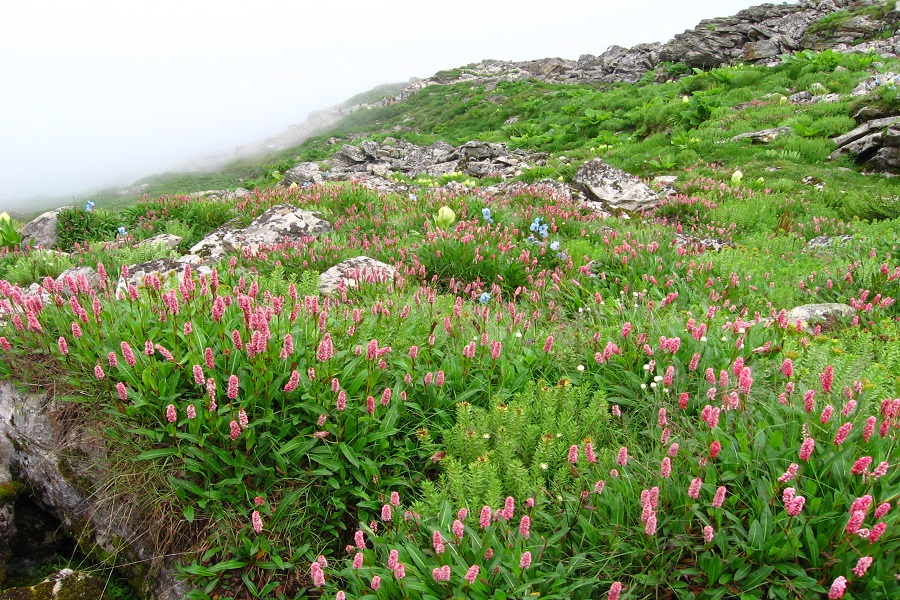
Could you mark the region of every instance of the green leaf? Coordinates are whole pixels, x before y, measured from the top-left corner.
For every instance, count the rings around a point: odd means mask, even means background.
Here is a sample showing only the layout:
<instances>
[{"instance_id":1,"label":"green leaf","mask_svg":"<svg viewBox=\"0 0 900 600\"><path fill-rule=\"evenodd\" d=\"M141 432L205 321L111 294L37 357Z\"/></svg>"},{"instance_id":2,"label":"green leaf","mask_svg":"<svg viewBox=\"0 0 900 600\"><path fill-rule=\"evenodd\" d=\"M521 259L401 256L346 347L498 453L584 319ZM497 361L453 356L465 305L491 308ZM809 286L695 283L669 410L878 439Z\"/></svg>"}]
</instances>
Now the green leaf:
<instances>
[{"instance_id":1,"label":"green leaf","mask_svg":"<svg viewBox=\"0 0 900 600\"><path fill-rule=\"evenodd\" d=\"M183 510L183 514L185 518L188 522L192 523L194 519L194 509L192 505L186 505Z\"/></svg>"},{"instance_id":2,"label":"green leaf","mask_svg":"<svg viewBox=\"0 0 900 600\"><path fill-rule=\"evenodd\" d=\"M169 447L167 448L160 448L146 451L138 455L134 460L151 460L166 457L173 456L178 453L178 448L174 447Z\"/></svg>"}]
</instances>

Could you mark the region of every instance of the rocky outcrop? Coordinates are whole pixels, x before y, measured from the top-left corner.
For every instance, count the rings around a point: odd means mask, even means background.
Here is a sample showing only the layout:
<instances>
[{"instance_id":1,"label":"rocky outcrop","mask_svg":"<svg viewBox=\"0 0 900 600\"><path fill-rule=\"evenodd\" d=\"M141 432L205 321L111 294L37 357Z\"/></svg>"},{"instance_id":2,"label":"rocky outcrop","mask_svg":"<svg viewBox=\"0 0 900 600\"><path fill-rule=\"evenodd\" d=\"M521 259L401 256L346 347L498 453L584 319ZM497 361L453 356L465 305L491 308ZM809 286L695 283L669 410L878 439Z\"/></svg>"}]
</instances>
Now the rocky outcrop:
<instances>
[{"instance_id":1,"label":"rocky outcrop","mask_svg":"<svg viewBox=\"0 0 900 600\"><path fill-rule=\"evenodd\" d=\"M622 210L632 212L638 212L653 208L659 203L660 199L658 195L638 178L626 172L611 166L599 157L584 163L576 173L572 180L573 185L584 193L590 199L600 203L606 208L614 212Z\"/></svg>"},{"instance_id":2,"label":"rocky outcrop","mask_svg":"<svg viewBox=\"0 0 900 600\"><path fill-rule=\"evenodd\" d=\"M284 172L282 182L285 186L294 184L301 185L305 185L322 183L324 174L318 164L314 162L303 162Z\"/></svg>"},{"instance_id":3,"label":"rocky outcrop","mask_svg":"<svg viewBox=\"0 0 900 600\"><path fill-rule=\"evenodd\" d=\"M832 139L838 148L830 154L830 158L834 159L846 155L852 157L857 164L868 170L894 174L900 174L900 115L869 120L850 132Z\"/></svg>"},{"instance_id":4,"label":"rocky outcrop","mask_svg":"<svg viewBox=\"0 0 900 600\"><path fill-rule=\"evenodd\" d=\"M545 154L508 150L504 144L470 141L458 147L439 141L425 147L392 138L386 138L382 144L366 139L358 145L345 145L331 158L328 178L333 180L354 179L364 175L387 177L392 173L398 173L410 177L428 176L435 177L458 172L476 178L492 176L504 178L519 174L523 168L537 164L545 158ZM313 168L308 166L303 169L308 174L314 174Z\"/></svg>"},{"instance_id":5,"label":"rocky outcrop","mask_svg":"<svg viewBox=\"0 0 900 600\"><path fill-rule=\"evenodd\" d=\"M749 139L753 143L767 144L785 135L789 135L793 131L791 127L776 127L768 129L740 134L733 137L728 141L737 141L745 139Z\"/></svg>"},{"instance_id":6,"label":"rocky outcrop","mask_svg":"<svg viewBox=\"0 0 900 600\"><path fill-rule=\"evenodd\" d=\"M21 244L23 248L28 246L35 247L51 248L56 245L58 241L57 230L58 214L73 207L65 206L44 213L39 216L24 226L20 231L22 238Z\"/></svg>"},{"instance_id":7,"label":"rocky outcrop","mask_svg":"<svg viewBox=\"0 0 900 600\"><path fill-rule=\"evenodd\" d=\"M100 437L85 426L74 427L66 422L53 398L44 393L19 392L8 380L0 383L0 480L7 479L22 483L36 502L58 519L69 536L80 544L83 551L95 560L123 568L132 575L131 579L144 597L160 600L182 600L187 589L175 579L175 567L170 558L163 557L147 533L151 528L148 520L137 513L134 500L121 492L113 493L106 476L106 450Z\"/></svg>"},{"instance_id":8,"label":"rocky outcrop","mask_svg":"<svg viewBox=\"0 0 900 600\"><path fill-rule=\"evenodd\" d=\"M34 586L11 588L0 592L0 600L105 600L110 597L106 594L107 582L89 573L70 569L63 569L45 578L42 582Z\"/></svg>"},{"instance_id":9,"label":"rocky outcrop","mask_svg":"<svg viewBox=\"0 0 900 600\"><path fill-rule=\"evenodd\" d=\"M799 323L802 329L811 333L816 325L820 325L823 329L836 327L840 322L853 317L856 313L856 309L848 305L839 303L817 303L798 306L788 311L786 316L789 324L794 325Z\"/></svg>"},{"instance_id":10,"label":"rocky outcrop","mask_svg":"<svg viewBox=\"0 0 900 600\"><path fill-rule=\"evenodd\" d=\"M308 238L314 238L321 234L332 230L331 224L319 217L317 213L300 209L289 205L278 205L269 209L252 221L248 227L240 229L224 227L215 230L191 248L191 253L204 258L218 258L230 253L255 252L262 246L270 247L283 242L298 242Z\"/></svg>"},{"instance_id":11,"label":"rocky outcrop","mask_svg":"<svg viewBox=\"0 0 900 600\"><path fill-rule=\"evenodd\" d=\"M328 269L320 275L320 285L319 290L321 294L325 295L345 289L358 287L360 283L373 284L393 283L397 275L396 269L390 265L365 256L358 256L344 261Z\"/></svg>"},{"instance_id":12,"label":"rocky outcrop","mask_svg":"<svg viewBox=\"0 0 900 600\"><path fill-rule=\"evenodd\" d=\"M177 248L183 239L182 237L177 235L164 233L146 239L140 242L137 246L142 247L156 245L160 245L172 249Z\"/></svg>"}]
</instances>

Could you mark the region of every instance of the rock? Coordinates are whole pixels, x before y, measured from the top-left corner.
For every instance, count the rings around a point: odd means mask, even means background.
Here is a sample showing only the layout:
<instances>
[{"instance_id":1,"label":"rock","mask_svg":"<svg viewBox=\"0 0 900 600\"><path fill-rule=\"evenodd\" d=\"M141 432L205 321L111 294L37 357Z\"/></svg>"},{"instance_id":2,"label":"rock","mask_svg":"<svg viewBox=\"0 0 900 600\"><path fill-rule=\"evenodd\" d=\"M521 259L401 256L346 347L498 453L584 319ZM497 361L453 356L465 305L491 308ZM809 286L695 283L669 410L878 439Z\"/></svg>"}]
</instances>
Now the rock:
<instances>
[{"instance_id":1,"label":"rock","mask_svg":"<svg viewBox=\"0 0 900 600\"><path fill-rule=\"evenodd\" d=\"M776 127L768 129L740 134L731 138L730 141L738 141L744 139L750 139L752 143L760 143L764 144L769 143L785 135L788 135L794 131L791 127Z\"/></svg>"},{"instance_id":2,"label":"rock","mask_svg":"<svg viewBox=\"0 0 900 600\"><path fill-rule=\"evenodd\" d=\"M572 180L574 186L585 193L588 198L595 200L615 211L622 210L635 212L653 208L660 200L659 196L638 178L626 172L611 166L600 158L596 158L584 163L576 173Z\"/></svg>"},{"instance_id":3,"label":"rock","mask_svg":"<svg viewBox=\"0 0 900 600\"><path fill-rule=\"evenodd\" d=\"M101 285L101 281L99 275L93 268L85 266L78 266L65 270L56 278L55 282L56 290L64 295L69 296L75 294L78 290L85 292L91 289L100 289ZM71 289L75 286L76 290Z\"/></svg>"},{"instance_id":4,"label":"rock","mask_svg":"<svg viewBox=\"0 0 900 600\"><path fill-rule=\"evenodd\" d=\"M215 258L219 258L227 254L245 251L255 252L262 246L268 247L287 242L299 242L305 239L316 237L332 230L331 224L319 217L317 213L299 209L290 205L276 205L261 214L246 228L233 230L223 227L212 232L190 249L190 253Z\"/></svg>"},{"instance_id":5,"label":"rock","mask_svg":"<svg viewBox=\"0 0 900 600\"><path fill-rule=\"evenodd\" d=\"M173 234L167 234L163 233L144 240L139 243L137 247L144 247L154 245L161 245L171 249L177 248L184 238Z\"/></svg>"},{"instance_id":6,"label":"rock","mask_svg":"<svg viewBox=\"0 0 900 600\"><path fill-rule=\"evenodd\" d=\"M344 145L339 153L350 161L356 163L366 162L366 154L359 146Z\"/></svg>"},{"instance_id":7,"label":"rock","mask_svg":"<svg viewBox=\"0 0 900 600\"><path fill-rule=\"evenodd\" d=\"M787 98L788 102L795 104L802 104L811 103L813 95L810 91L805 90L791 95Z\"/></svg>"},{"instance_id":8,"label":"rock","mask_svg":"<svg viewBox=\"0 0 900 600\"><path fill-rule=\"evenodd\" d=\"M820 325L824 328L834 329L842 320L852 318L856 313L856 309L848 305L839 303L819 303L799 306L787 312L787 320L792 325L799 322L802 328L811 334L815 325Z\"/></svg>"},{"instance_id":9,"label":"rock","mask_svg":"<svg viewBox=\"0 0 900 600\"><path fill-rule=\"evenodd\" d=\"M355 288L362 282L369 284L392 283L397 275L396 269L390 265L365 256L358 256L344 261L330 268L321 274L319 290L321 294L326 295L344 288Z\"/></svg>"},{"instance_id":10,"label":"rock","mask_svg":"<svg viewBox=\"0 0 900 600\"><path fill-rule=\"evenodd\" d=\"M171 258L162 258L129 266L127 278L120 276L117 282L116 290L117 296L127 296L129 285L139 289L150 284L154 279L158 279L161 287L165 289L171 289L177 287L184 279L186 273L191 273L195 271L200 274L211 274L212 270L206 266L199 266L195 269L189 264L177 261Z\"/></svg>"},{"instance_id":11,"label":"rock","mask_svg":"<svg viewBox=\"0 0 900 600\"><path fill-rule=\"evenodd\" d=\"M317 163L313 162L305 162L297 165L286 171L285 172L281 184L288 186L292 184L302 185L307 184L318 184L323 182L323 172Z\"/></svg>"},{"instance_id":12,"label":"rock","mask_svg":"<svg viewBox=\"0 0 900 600\"><path fill-rule=\"evenodd\" d=\"M66 206L57 209L45 212L24 226L20 231L22 238L21 246L24 248L28 246L33 247L51 248L58 243L57 229L58 219L58 215L63 211L74 207Z\"/></svg>"},{"instance_id":13,"label":"rock","mask_svg":"<svg viewBox=\"0 0 900 600\"><path fill-rule=\"evenodd\" d=\"M807 247L811 249L820 248L832 248L837 243L846 243L852 240L852 235L842 235L840 236L818 236L809 240L807 243Z\"/></svg>"},{"instance_id":14,"label":"rock","mask_svg":"<svg viewBox=\"0 0 900 600\"><path fill-rule=\"evenodd\" d=\"M743 60L747 62L754 62L772 59L778 57L782 54L783 43L778 43L778 41L771 39L765 39L758 41L745 43L743 47Z\"/></svg>"},{"instance_id":15,"label":"rock","mask_svg":"<svg viewBox=\"0 0 900 600\"><path fill-rule=\"evenodd\" d=\"M893 174L900 174L900 115L871 120L849 132L832 139L838 148L830 154L829 158L834 159L846 155L853 157L856 163L869 170Z\"/></svg>"},{"instance_id":16,"label":"rock","mask_svg":"<svg viewBox=\"0 0 900 600\"><path fill-rule=\"evenodd\" d=\"M180 600L185 597L186 586L177 580L173 559L165 557L152 543L154 536L146 534L149 528L161 526L158 517L140 516L136 501L120 491L107 493L105 444L99 433L58 420L58 403L45 393L35 394L18 391L10 381L3 381L0 386L0 472L14 472L18 481L25 485L35 501L60 521L63 529L78 543L85 554L102 557L110 565L120 567L142 596L159 600ZM173 526L174 520L162 526Z\"/></svg>"},{"instance_id":17,"label":"rock","mask_svg":"<svg viewBox=\"0 0 900 600\"><path fill-rule=\"evenodd\" d=\"M725 240L709 238L701 238L685 234L676 233L675 238L680 246L691 246L699 249L720 251L726 248L734 248L733 244Z\"/></svg>"},{"instance_id":18,"label":"rock","mask_svg":"<svg viewBox=\"0 0 900 600\"><path fill-rule=\"evenodd\" d=\"M667 187L672 187L679 177L673 175L667 176L658 176L654 178L653 182L662 186Z\"/></svg>"},{"instance_id":19,"label":"rock","mask_svg":"<svg viewBox=\"0 0 900 600\"><path fill-rule=\"evenodd\" d=\"M0 600L41 600L58 598L60 600L105 600L109 597L106 593L106 581L86 572L69 569L63 569L44 579L40 584L29 587L18 587L0 591Z\"/></svg>"}]
</instances>

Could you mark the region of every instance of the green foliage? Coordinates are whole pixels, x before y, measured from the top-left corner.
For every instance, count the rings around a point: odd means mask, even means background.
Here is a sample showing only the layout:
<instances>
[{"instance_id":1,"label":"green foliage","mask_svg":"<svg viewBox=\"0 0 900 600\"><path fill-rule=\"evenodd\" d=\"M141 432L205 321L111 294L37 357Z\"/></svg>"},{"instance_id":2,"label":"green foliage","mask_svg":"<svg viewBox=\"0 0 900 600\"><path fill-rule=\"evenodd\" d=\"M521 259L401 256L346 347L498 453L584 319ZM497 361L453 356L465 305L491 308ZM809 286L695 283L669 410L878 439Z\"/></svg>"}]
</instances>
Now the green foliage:
<instances>
[{"instance_id":1,"label":"green foliage","mask_svg":"<svg viewBox=\"0 0 900 600\"><path fill-rule=\"evenodd\" d=\"M19 258L13 263L4 265L6 269L2 277L12 283L25 287L36 281L40 281L45 277L57 278L63 271L75 266L75 261L66 254L52 250L34 250Z\"/></svg>"},{"instance_id":2,"label":"green foliage","mask_svg":"<svg viewBox=\"0 0 900 600\"><path fill-rule=\"evenodd\" d=\"M93 242L115 240L118 228L123 224L116 214L100 209L89 211L75 207L58 212L57 232L59 249L66 252L70 252L75 248L76 244L83 245Z\"/></svg>"}]
</instances>

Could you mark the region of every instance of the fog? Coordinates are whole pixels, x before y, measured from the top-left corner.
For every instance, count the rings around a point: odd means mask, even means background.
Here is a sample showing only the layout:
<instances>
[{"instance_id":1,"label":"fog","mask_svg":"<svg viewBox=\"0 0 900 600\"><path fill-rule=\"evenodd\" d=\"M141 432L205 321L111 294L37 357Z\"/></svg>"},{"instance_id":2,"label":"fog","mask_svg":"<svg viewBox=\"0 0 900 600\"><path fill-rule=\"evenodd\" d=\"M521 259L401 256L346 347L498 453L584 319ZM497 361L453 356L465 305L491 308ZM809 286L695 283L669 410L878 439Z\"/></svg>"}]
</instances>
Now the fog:
<instances>
[{"instance_id":1,"label":"fog","mask_svg":"<svg viewBox=\"0 0 900 600\"><path fill-rule=\"evenodd\" d=\"M177 168L195 157L232 151L236 146L260 141L304 120L311 111L332 106L379 84L404 81L484 59L526 60L547 57L577 58L582 53L599 54L612 44L631 46L641 42L664 41L706 18L730 15L752 4L753 0L633 0L629 2L563 0L544 2L532 0L443 3L403 0L309 4L300 0L258 0L252 3L199 0L107 0L45 0L41 2L4 2L0 10L4 30L0 43L0 210L34 212L38 197L67 197L114 185L126 185L141 177Z\"/></svg>"}]
</instances>

